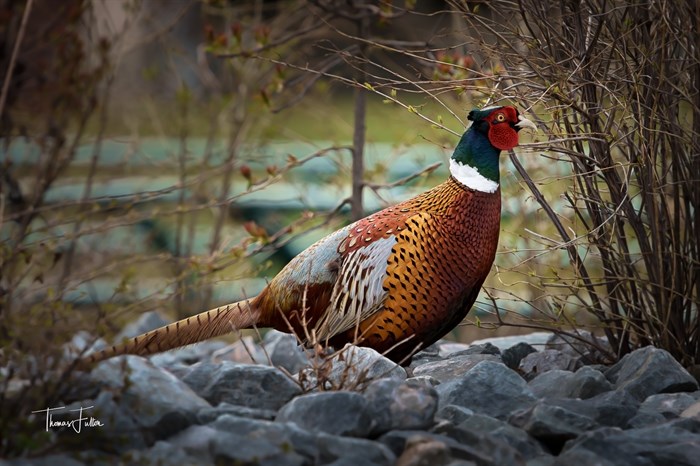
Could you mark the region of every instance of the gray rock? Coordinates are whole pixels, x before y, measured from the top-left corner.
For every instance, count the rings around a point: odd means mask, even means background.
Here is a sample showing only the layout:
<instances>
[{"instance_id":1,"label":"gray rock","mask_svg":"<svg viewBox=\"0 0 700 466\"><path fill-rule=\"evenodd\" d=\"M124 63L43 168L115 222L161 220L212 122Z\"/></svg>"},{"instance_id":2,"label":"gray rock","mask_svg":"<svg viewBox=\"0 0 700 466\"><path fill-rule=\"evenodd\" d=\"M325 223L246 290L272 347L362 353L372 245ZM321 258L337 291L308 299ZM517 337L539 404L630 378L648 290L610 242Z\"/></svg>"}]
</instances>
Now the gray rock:
<instances>
[{"instance_id":1,"label":"gray rock","mask_svg":"<svg viewBox=\"0 0 700 466\"><path fill-rule=\"evenodd\" d=\"M407 440L403 451L397 461L395 466L443 466L449 463L451 458L449 446L442 441L430 438L415 436Z\"/></svg>"},{"instance_id":2,"label":"gray rock","mask_svg":"<svg viewBox=\"0 0 700 466\"><path fill-rule=\"evenodd\" d=\"M537 376L528 383L534 394L539 397L554 397L587 399L613 389L612 385L601 372L586 366L584 366L574 373L567 371L555 369L544 373Z\"/></svg>"},{"instance_id":3,"label":"gray rock","mask_svg":"<svg viewBox=\"0 0 700 466\"><path fill-rule=\"evenodd\" d=\"M70 342L63 346L63 360L70 363L79 357L84 356L103 349L107 347L105 340L101 338L96 338L87 331L79 331L72 337Z\"/></svg>"},{"instance_id":4,"label":"gray rock","mask_svg":"<svg viewBox=\"0 0 700 466\"><path fill-rule=\"evenodd\" d=\"M468 461L474 461L480 465L497 465L493 462L494 458L490 452L485 452L471 446L464 444L448 436L437 433L432 433L421 431L409 431L395 430L382 435L378 441L387 446L397 457L401 457L407 445L412 444L434 442L438 442L447 445L450 450L450 456L456 459Z\"/></svg>"},{"instance_id":5,"label":"gray rock","mask_svg":"<svg viewBox=\"0 0 700 466\"><path fill-rule=\"evenodd\" d=\"M589 430L595 429L599 425L591 418L560 407L539 402L530 409L513 414L509 420L511 424L522 429L532 436L547 443L558 442L562 444L567 440L574 438Z\"/></svg>"},{"instance_id":6,"label":"gray rock","mask_svg":"<svg viewBox=\"0 0 700 466\"><path fill-rule=\"evenodd\" d=\"M183 381L213 405L217 405L222 402L260 409L277 410L295 396L301 393L300 387L292 380L277 369L267 366L240 364L225 361L219 364L209 363L201 363L194 365L191 372L184 377Z\"/></svg>"},{"instance_id":7,"label":"gray rock","mask_svg":"<svg viewBox=\"0 0 700 466\"><path fill-rule=\"evenodd\" d=\"M466 429L448 424L444 424L434 429L435 433L443 434L456 441L461 446L475 449L482 457L462 458L470 461L474 461L478 464L497 465L512 465L525 466L525 460L522 454L513 447L509 442L490 434ZM487 457L486 462L483 457Z\"/></svg>"},{"instance_id":8,"label":"gray rock","mask_svg":"<svg viewBox=\"0 0 700 466\"><path fill-rule=\"evenodd\" d=\"M542 401L553 406L558 406L568 410L591 418L601 425L627 428L629 420L636 415L639 405L638 401L625 392L617 391L610 391L585 400L562 398L547 398Z\"/></svg>"},{"instance_id":9,"label":"gray rock","mask_svg":"<svg viewBox=\"0 0 700 466\"><path fill-rule=\"evenodd\" d=\"M293 399L279 410L276 418L276 422L293 422L303 429L315 432L323 432L336 435L359 437L366 437L372 429L372 417L367 399L360 394L352 392L339 391L315 393L299 396Z\"/></svg>"},{"instance_id":10,"label":"gray rock","mask_svg":"<svg viewBox=\"0 0 700 466\"><path fill-rule=\"evenodd\" d=\"M639 406L639 411L654 412L661 414L667 419L673 419L678 417L689 407L697 402L700 398L700 392L696 392L692 394L684 393L659 394L650 396Z\"/></svg>"},{"instance_id":11,"label":"gray rock","mask_svg":"<svg viewBox=\"0 0 700 466\"><path fill-rule=\"evenodd\" d=\"M313 434L302 429L294 423L272 422L268 421L238 418L225 414L210 425L214 428L232 434L241 436L243 442L249 439L261 439L268 443L281 448L285 451L291 451L305 458L311 460L311 464L328 464L343 458L355 459L355 464L386 466L393 465L396 459L395 455L382 444L363 439L335 436L323 433Z\"/></svg>"},{"instance_id":12,"label":"gray rock","mask_svg":"<svg viewBox=\"0 0 700 466\"><path fill-rule=\"evenodd\" d=\"M460 377L439 385L436 389L440 397L440 408L452 404L471 409L475 412L489 415L501 419L505 419L515 410L529 407L535 403L536 399L524 380L516 373L503 364L490 361L482 361Z\"/></svg>"},{"instance_id":13,"label":"gray rock","mask_svg":"<svg viewBox=\"0 0 700 466\"><path fill-rule=\"evenodd\" d=\"M132 450L122 455L120 459L123 464L155 465L162 466L171 466L192 465L202 463L199 459L188 455L180 446L164 441L158 441L151 448L143 450Z\"/></svg>"},{"instance_id":14,"label":"gray rock","mask_svg":"<svg viewBox=\"0 0 700 466\"><path fill-rule=\"evenodd\" d=\"M514 370L517 370L523 358L529 354L537 352L535 348L529 344L524 342L520 342L504 350L501 355L502 360L506 366Z\"/></svg>"},{"instance_id":15,"label":"gray rock","mask_svg":"<svg viewBox=\"0 0 700 466\"><path fill-rule=\"evenodd\" d=\"M696 381L669 353L664 350L649 346L634 351L626 355L608 370L605 375L614 385L617 390L625 390L640 401L645 400L648 396L661 393L689 392L698 390L698 385Z\"/></svg>"},{"instance_id":16,"label":"gray rock","mask_svg":"<svg viewBox=\"0 0 700 466\"><path fill-rule=\"evenodd\" d=\"M570 355L585 365L600 363L609 361L615 356L610 345L605 337L598 337L587 331L579 331L574 335L570 336L561 334L553 334L546 343L545 348L550 349L558 350Z\"/></svg>"},{"instance_id":17,"label":"gray rock","mask_svg":"<svg viewBox=\"0 0 700 466\"><path fill-rule=\"evenodd\" d=\"M415 376L430 376L442 383L460 376L465 373L481 361L487 361L500 362L500 357L492 354L466 354L458 356L454 356L447 359L423 364L414 368L413 372Z\"/></svg>"},{"instance_id":18,"label":"gray rock","mask_svg":"<svg viewBox=\"0 0 700 466\"><path fill-rule=\"evenodd\" d=\"M319 452L318 460L320 464L326 464L343 459L353 461L355 465L380 466L391 466L395 464L396 460L396 455L386 446L380 443L363 439L347 437L339 437L321 433L316 438L316 446Z\"/></svg>"},{"instance_id":19,"label":"gray rock","mask_svg":"<svg viewBox=\"0 0 700 466\"><path fill-rule=\"evenodd\" d=\"M363 390L371 381L381 378L395 378L401 380L405 380L407 376L405 369L390 360L371 348L359 347L352 345L347 345L342 349L326 359L312 359L309 366L298 373L298 380L307 391L317 388L321 382L326 390Z\"/></svg>"},{"instance_id":20,"label":"gray rock","mask_svg":"<svg viewBox=\"0 0 700 466\"><path fill-rule=\"evenodd\" d=\"M156 439L163 439L186 427L196 421L197 411L211 406L184 383L169 372L155 366L142 357L128 355L117 357L100 363L91 373L91 378L97 383L113 393L121 409L130 415L140 427L149 430Z\"/></svg>"},{"instance_id":21,"label":"gray rock","mask_svg":"<svg viewBox=\"0 0 700 466\"><path fill-rule=\"evenodd\" d=\"M519 429L508 423L483 414L475 414L466 418L460 423L456 425L457 428L467 430L482 435L487 435L490 437L501 440L511 446L521 454L525 460L530 460L545 454L543 448L536 440L523 430Z\"/></svg>"},{"instance_id":22,"label":"gray rock","mask_svg":"<svg viewBox=\"0 0 700 466\"><path fill-rule=\"evenodd\" d=\"M125 339L129 339L142 334L169 324L171 322L157 311L150 311L142 314L135 320L126 325L114 338L115 343L119 343Z\"/></svg>"},{"instance_id":23,"label":"gray rock","mask_svg":"<svg viewBox=\"0 0 700 466\"><path fill-rule=\"evenodd\" d=\"M229 362L244 364L255 364L270 365L269 355L263 349L261 345L257 344L252 336L247 335L242 337L238 340L219 349L212 353L211 358L214 363Z\"/></svg>"},{"instance_id":24,"label":"gray rock","mask_svg":"<svg viewBox=\"0 0 700 466\"><path fill-rule=\"evenodd\" d=\"M588 466L617 466L617 463L608 460L590 451L583 449L574 449L576 450L569 451L556 458L553 462L549 463L553 466L569 466L573 465Z\"/></svg>"},{"instance_id":25,"label":"gray rock","mask_svg":"<svg viewBox=\"0 0 700 466\"><path fill-rule=\"evenodd\" d=\"M420 384L432 387L438 386L441 382L437 379L431 376L427 375L422 375L418 376L411 377L406 379L406 382L413 384Z\"/></svg>"},{"instance_id":26,"label":"gray rock","mask_svg":"<svg viewBox=\"0 0 700 466\"><path fill-rule=\"evenodd\" d=\"M10 460L6 460L0 459L0 466L53 466L57 465L74 466L83 466L84 463L64 454L55 454L37 458L18 458Z\"/></svg>"},{"instance_id":27,"label":"gray rock","mask_svg":"<svg viewBox=\"0 0 700 466\"><path fill-rule=\"evenodd\" d=\"M692 418L700 420L700 402L696 402L687 408L681 413L680 412L680 417L687 418Z\"/></svg>"},{"instance_id":28,"label":"gray rock","mask_svg":"<svg viewBox=\"0 0 700 466\"><path fill-rule=\"evenodd\" d=\"M531 345L535 347L544 347L544 346L553 334L550 332L532 332L532 333L521 335L516 335L501 337L496 337L473 341L471 345L477 345L485 343L490 343L497 347L502 351L503 351L519 343L523 342Z\"/></svg>"},{"instance_id":29,"label":"gray rock","mask_svg":"<svg viewBox=\"0 0 700 466\"><path fill-rule=\"evenodd\" d=\"M628 421L627 426L629 428L641 428L648 427L661 424L666 422L667 420L661 413L647 411L643 411L636 414Z\"/></svg>"},{"instance_id":30,"label":"gray rock","mask_svg":"<svg viewBox=\"0 0 700 466\"><path fill-rule=\"evenodd\" d=\"M553 370L565 370L574 372L583 365L577 358L558 350L545 350L540 352L530 353L522 359L517 370L522 373L526 380L531 380L538 375Z\"/></svg>"},{"instance_id":31,"label":"gray rock","mask_svg":"<svg viewBox=\"0 0 700 466\"><path fill-rule=\"evenodd\" d=\"M189 456L197 459L200 464L206 464L212 462L210 446L214 439L221 435L221 431L210 426L200 425L193 425L169 438L167 442L180 448Z\"/></svg>"},{"instance_id":32,"label":"gray rock","mask_svg":"<svg viewBox=\"0 0 700 466\"><path fill-rule=\"evenodd\" d=\"M700 392L696 392L696 394L680 393L651 395L641 404L637 413L628 423L630 427L637 428L648 427L664 423L671 419L678 418L687 409L695 403L697 396Z\"/></svg>"},{"instance_id":33,"label":"gray rock","mask_svg":"<svg viewBox=\"0 0 700 466\"><path fill-rule=\"evenodd\" d=\"M134 413L117 403L114 398L119 395L106 390L101 392L95 400L85 400L70 404L63 409L52 412L52 421L61 421L70 422L80 418L93 418L101 424L90 427L73 424L69 427L58 429L50 429L56 431L62 445L77 447L84 445L89 445L93 448L114 454L119 454L130 450L143 449L148 445L152 435L142 429L134 417ZM45 416L42 416L34 421L41 426L45 421ZM79 428L79 434L73 430ZM82 407L82 412L78 410Z\"/></svg>"},{"instance_id":34,"label":"gray rock","mask_svg":"<svg viewBox=\"0 0 700 466\"><path fill-rule=\"evenodd\" d=\"M289 448L275 442L271 442L269 438L256 438L226 432L222 432L212 440L210 447L215 464L240 464L262 466L303 466L312 464L309 459Z\"/></svg>"},{"instance_id":35,"label":"gray rock","mask_svg":"<svg viewBox=\"0 0 700 466\"><path fill-rule=\"evenodd\" d=\"M277 422L236 417L229 415L223 415L208 426L220 431L231 433L244 437L265 439L272 444L291 449L303 456L309 458L316 458L320 456L317 440L320 434L315 434L305 430L294 423Z\"/></svg>"},{"instance_id":36,"label":"gray rock","mask_svg":"<svg viewBox=\"0 0 700 466\"><path fill-rule=\"evenodd\" d=\"M447 405L438 411L436 418L447 421L451 422L453 424L457 425L470 418L474 414L473 410L461 406L451 405Z\"/></svg>"},{"instance_id":37,"label":"gray rock","mask_svg":"<svg viewBox=\"0 0 700 466\"><path fill-rule=\"evenodd\" d=\"M457 351L453 351L446 357L452 357L473 354L473 355L480 354L487 354L500 356L501 352L498 347L489 342L477 344L470 344L467 348ZM440 354L442 354L443 347L441 347Z\"/></svg>"},{"instance_id":38,"label":"gray rock","mask_svg":"<svg viewBox=\"0 0 700 466\"><path fill-rule=\"evenodd\" d=\"M558 460L558 464L580 464L568 460L575 457L583 451L592 453L596 457L602 458L617 466L650 466L663 465L686 466L697 466L700 455L700 435L674 425L663 425L649 428L623 430L607 427L584 433L576 439L567 443Z\"/></svg>"},{"instance_id":39,"label":"gray rock","mask_svg":"<svg viewBox=\"0 0 700 466\"><path fill-rule=\"evenodd\" d=\"M183 366L189 366L198 362L211 360L213 354L226 346L225 342L217 340L208 340L197 344L171 350L166 352L153 355L149 357L150 361L155 365L166 369L172 372L180 372L179 369Z\"/></svg>"},{"instance_id":40,"label":"gray rock","mask_svg":"<svg viewBox=\"0 0 700 466\"><path fill-rule=\"evenodd\" d=\"M427 429L433 425L438 402L437 393L433 387L420 383L401 382L395 379L380 379L371 383L363 394L369 403L369 408L373 419L372 435L379 435L393 429L405 430L418 429Z\"/></svg>"},{"instance_id":41,"label":"gray rock","mask_svg":"<svg viewBox=\"0 0 700 466\"><path fill-rule=\"evenodd\" d=\"M260 409L237 405L233 405L228 403L223 402L215 407L205 408L199 411L197 416L198 420L201 424L207 424L213 422L220 416L227 414L239 417L244 417L256 419L273 420L277 416L277 411L269 409Z\"/></svg>"},{"instance_id":42,"label":"gray rock","mask_svg":"<svg viewBox=\"0 0 700 466\"><path fill-rule=\"evenodd\" d=\"M469 349L471 345L466 343L450 342L446 342L439 345L438 350L438 354L440 358L446 358L453 354L464 351Z\"/></svg>"},{"instance_id":43,"label":"gray rock","mask_svg":"<svg viewBox=\"0 0 700 466\"><path fill-rule=\"evenodd\" d=\"M283 368L291 374L295 374L309 364L309 358L307 352L299 344L296 337L294 335L281 332L274 330L269 330L265 336L262 345L269 356L273 366Z\"/></svg>"}]
</instances>

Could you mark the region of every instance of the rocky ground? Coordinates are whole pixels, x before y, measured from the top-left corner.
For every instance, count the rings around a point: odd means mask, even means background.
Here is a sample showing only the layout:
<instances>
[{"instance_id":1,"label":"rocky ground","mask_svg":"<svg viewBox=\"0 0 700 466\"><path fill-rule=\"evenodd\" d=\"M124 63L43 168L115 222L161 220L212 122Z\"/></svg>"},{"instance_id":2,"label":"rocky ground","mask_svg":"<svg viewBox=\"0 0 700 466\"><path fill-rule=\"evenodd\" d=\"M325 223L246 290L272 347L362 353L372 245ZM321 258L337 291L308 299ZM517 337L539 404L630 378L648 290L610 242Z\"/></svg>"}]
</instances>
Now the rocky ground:
<instances>
[{"instance_id":1,"label":"rocky ground","mask_svg":"<svg viewBox=\"0 0 700 466\"><path fill-rule=\"evenodd\" d=\"M151 464L156 465L234 464L239 465L352 465L449 466L700 465L700 393L697 380L663 350L647 346L628 355L612 366L595 365L596 353L578 343L571 347L558 337L542 333L487 341L471 345L441 342L416 355L408 372L370 349L350 347L334 358L309 360L291 336L272 331L259 346L248 339L233 345L209 342L145 359L133 355L105 361L79 379L72 397L82 400L54 413L52 420L71 422L85 408L82 416L103 424L76 428L49 429L70 453L57 453L38 459L0 460L3 465ZM133 335L163 323L150 314L125 332ZM38 412L35 422L42 428L46 416Z\"/></svg>"}]
</instances>

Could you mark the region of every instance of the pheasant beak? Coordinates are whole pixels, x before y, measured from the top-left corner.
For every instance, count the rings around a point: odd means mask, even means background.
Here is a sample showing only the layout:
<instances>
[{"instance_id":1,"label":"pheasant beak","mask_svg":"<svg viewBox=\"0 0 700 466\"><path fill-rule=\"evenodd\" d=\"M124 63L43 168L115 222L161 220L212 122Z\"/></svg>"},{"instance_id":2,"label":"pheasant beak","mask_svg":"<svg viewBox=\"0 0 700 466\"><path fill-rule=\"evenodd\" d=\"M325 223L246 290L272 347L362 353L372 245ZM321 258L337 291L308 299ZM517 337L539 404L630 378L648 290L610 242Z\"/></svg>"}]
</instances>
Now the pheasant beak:
<instances>
[{"instance_id":1,"label":"pheasant beak","mask_svg":"<svg viewBox=\"0 0 700 466\"><path fill-rule=\"evenodd\" d=\"M521 129L526 128L524 127L530 128L537 132L537 127L533 122L519 114L518 118L519 122L514 125L516 128Z\"/></svg>"}]
</instances>

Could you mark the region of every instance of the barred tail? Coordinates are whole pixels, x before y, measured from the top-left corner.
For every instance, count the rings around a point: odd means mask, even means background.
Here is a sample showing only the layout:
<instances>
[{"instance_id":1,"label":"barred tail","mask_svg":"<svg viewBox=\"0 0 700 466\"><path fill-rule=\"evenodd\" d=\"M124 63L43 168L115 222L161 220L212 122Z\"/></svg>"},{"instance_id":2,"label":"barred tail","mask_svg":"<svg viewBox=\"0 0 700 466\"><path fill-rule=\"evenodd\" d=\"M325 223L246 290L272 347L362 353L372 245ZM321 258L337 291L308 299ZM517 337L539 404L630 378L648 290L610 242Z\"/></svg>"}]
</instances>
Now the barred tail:
<instances>
[{"instance_id":1,"label":"barred tail","mask_svg":"<svg viewBox=\"0 0 700 466\"><path fill-rule=\"evenodd\" d=\"M78 367L88 367L95 363L118 355L131 354L145 356L199 342L240 329L251 327L257 323L260 312L252 306L254 298L222 306L184 319L135 337L129 340L88 356L79 361Z\"/></svg>"}]
</instances>

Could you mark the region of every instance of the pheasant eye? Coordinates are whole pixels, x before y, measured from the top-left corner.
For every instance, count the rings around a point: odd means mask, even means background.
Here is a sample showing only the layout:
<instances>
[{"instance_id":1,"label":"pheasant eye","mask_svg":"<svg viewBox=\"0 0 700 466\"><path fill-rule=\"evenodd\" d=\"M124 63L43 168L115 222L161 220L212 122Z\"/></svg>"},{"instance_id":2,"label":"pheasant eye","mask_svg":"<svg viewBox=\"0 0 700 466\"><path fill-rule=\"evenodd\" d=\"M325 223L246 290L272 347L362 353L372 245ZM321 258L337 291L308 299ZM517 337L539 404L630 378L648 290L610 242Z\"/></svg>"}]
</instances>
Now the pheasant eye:
<instances>
[{"instance_id":1,"label":"pheasant eye","mask_svg":"<svg viewBox=\"0 0 700 466\"><path fill-rule=\"evenodd\" d=\"M496 119L497 122L501 122L505 121L506 118L504 114L500 113L498 114L497 114L495 119Z\"/></svg>"}]
</instances>

